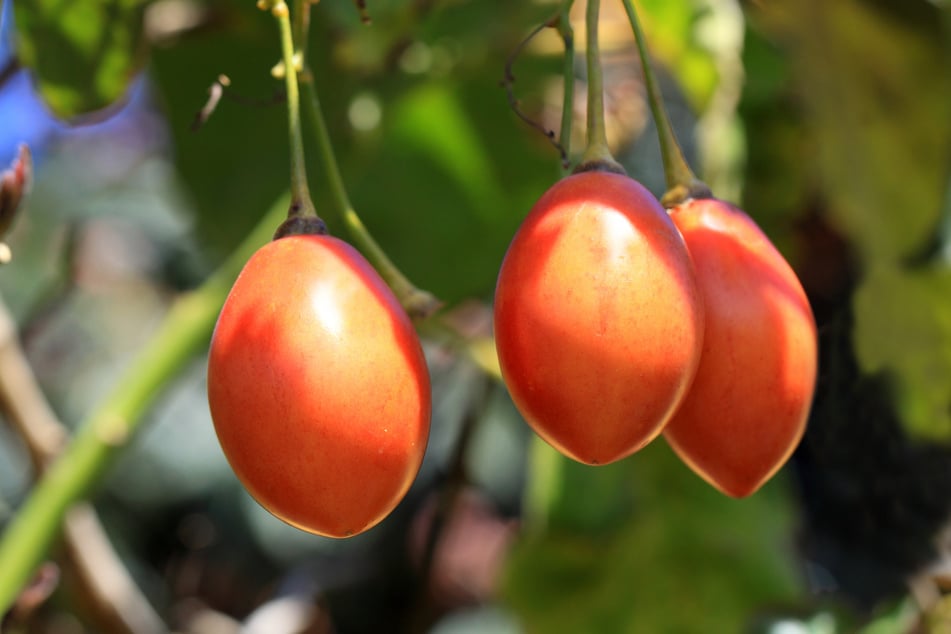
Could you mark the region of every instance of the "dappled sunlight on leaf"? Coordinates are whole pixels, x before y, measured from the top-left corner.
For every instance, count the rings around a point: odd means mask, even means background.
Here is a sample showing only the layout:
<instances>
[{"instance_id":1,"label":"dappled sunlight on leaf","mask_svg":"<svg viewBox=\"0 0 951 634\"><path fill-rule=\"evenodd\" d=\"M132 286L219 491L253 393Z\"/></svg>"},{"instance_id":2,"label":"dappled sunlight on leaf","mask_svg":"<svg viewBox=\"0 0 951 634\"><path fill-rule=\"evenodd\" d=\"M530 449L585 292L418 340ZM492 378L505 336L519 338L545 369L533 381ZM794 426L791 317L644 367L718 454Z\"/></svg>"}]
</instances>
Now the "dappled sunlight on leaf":
<instances>
[{"instance_id":1,"label":"dappled sunlight on leaf","mask_svg":"<svg viewBox=\"0 0 951 634\"><path fill-rule=\"evenodd\" d=\"M144 64L146 49L142 34L143 1L123 2L116 0L76 0L69 2L58 2L51 0L16 2L14 11L18 31L17 54L21 63L33 73L37 88L50 110L58 117L69 120L108 107L123 97L136 72Z\"/></svg>"},{"instance_id":2,"label":"dappled sunlight on leaf","mask_svg":"<svg viewBox=\"0 0 951 634\"><path fill-rule=\"evenodd\" d=\"M871 373L883 370L889 371L896 383L899 408L906 428L916 436L951 441L951 350L951 271L944 267L908 270L882 267L871 271L857 291L854 300L856 316L854 339L859 360L865 370Z\"/></svg>"}]
</instances>

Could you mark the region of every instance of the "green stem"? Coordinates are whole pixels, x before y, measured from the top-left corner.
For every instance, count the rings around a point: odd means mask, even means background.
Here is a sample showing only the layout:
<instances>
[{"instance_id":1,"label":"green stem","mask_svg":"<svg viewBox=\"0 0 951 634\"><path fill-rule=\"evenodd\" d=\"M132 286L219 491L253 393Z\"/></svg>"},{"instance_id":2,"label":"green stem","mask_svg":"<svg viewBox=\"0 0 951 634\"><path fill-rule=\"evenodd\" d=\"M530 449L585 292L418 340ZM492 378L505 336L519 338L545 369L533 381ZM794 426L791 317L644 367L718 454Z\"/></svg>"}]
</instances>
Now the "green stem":
<instances>
[{"instance_id":1,"label":"green stem","mask_svg":"<svg viewBox=\"0 0 951 634\"><path fill-rule=\"evenodd\" d=\"M319 152L329 184L329 189L332 201L340 217L346 226L351 237L358 247L379 272L394 292L409 315L416 319L425 319L434 313L440 306L439 302L431 293L417 288L394 264L365 227L350 201L333 149L329 134L313 78L309 70L305 70L302 79L306 96L307 113L313 126Z\"/></svg>"},{"instance_id":2,"label":"green stem","mask_svg":"<svg viewBox=\"0 0 951 634\"><path fill-rule=\"evenodd\" d=\"M311 0L294 0L294 7L292 15L293 41L296 45L296 52L299 59L303 60L307 59L308 40L309 36Z\"/></svg>"},{"instance_id":3,"label":"green stem","mask_svg":"<svg viewBox=\"0 0 951 634\"><path fill-rule=\"evenodd\" d=\"M601 170L624 173L624 169L612 156L607 141L605 124L603 90L603 77L600 59L599 36L598 37L600 0L589 0L586 13L586 40L587 96L587 144L580 163L575 171Z\"/></svg>"},{"instance_id":4,"label":"green stem","mask_svg":"<svg viewBox=\"0 0 951 634\"><path fill-rule=\"evenodd\" d=\"M646 39L641 28L632 0L622 0L633 31L640 58L650 108L656 124L668 190L660 201L667 207L672 207L691 198L707 198L712 196L709 187L697 178L689 166L684 156L664 107L662 94L650 63L650 59L646 44Z\"/></svg>"},{"instance_id":5,"label":"green stem","mask_svg":"<svg viewBox=\"0 0 951 634\"><path fill-rule=\"evenodd\" d=\"M309 192L303 146L303 139L300 120L300 104L298 80L298 72L299 62L295 62L295 54L294 39L287 4L282 0L272 7L271 12L279 23L281 44L287 96L289 130L291 173L291 189L292 199L287 218L304 217L314 218L318 217Z\"/></svg>"},{"instance_id":6,"label":"green stem","mask_svg":"<svg viewBox=\"0 0 951 634\"><path fill-rule=\"evenodd\" d=\"M571 145L571 139L573 123L575 75L574 67L575 59L574 33L570 20L570 11L575 0L565 0L559 14L556 27L564 43L563 75L564 85L561 123L559 141L565 156L565 161L563 165L563 176L570 170Z\"/></svg>"},{"instance_id":7,"label":"green stem","mask_svg":"<svg viewBox=\"0 0 951 634\"><path fill-rule=\"evenodd\" d=\"M158 330L114 388L82 422L76 435L59 459L54 462L6 528L0 541L0 615L6 613L39 564L58 535L65 513L72 504L88 496L104 474L111 461L128 443L141 426L144 414L162 391L207 344L219 312L233 281L251 255L262 245L269 241L274 227L286 213L288 201L286 195L278 201L224 264L197 289L181 296L173 304Z\"/></svg>"}]
</instances>

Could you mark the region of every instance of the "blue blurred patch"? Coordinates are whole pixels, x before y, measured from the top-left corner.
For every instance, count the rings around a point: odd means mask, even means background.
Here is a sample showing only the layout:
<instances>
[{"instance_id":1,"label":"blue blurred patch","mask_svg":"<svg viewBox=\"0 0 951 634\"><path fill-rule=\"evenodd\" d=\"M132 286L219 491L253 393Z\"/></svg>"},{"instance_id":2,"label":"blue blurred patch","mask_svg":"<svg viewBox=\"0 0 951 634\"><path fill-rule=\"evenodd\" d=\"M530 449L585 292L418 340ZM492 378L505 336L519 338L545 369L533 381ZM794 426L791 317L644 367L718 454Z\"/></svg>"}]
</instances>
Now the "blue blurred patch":
<instances>
[{"instance_id":1,"label":"blue blurred patch","mask_svg":"<svg viewBox=\"0 0 951 634\"><path fill-rule=\"evenodd\" d=\"M30 145L35 161L40 161L44 142L56 124L43 109L42 105L34 95L27 74L21 69L0 86L0 147L0 167L5 167L15 158L18 145L25 142ZM0 14L0 68L5 68L10 61L13 53L13 30L12 2L3 2Z\"/></svg>"},{"instance_id":2,"label":"blue blurred patch","mask_svg":"<svg viewBox=\"0 0 951 634\"><path fill-rule=\"evenodd\" d=\"M29 74L22 69L16 71L9 79L0 85L0 169L5 167L15 158L19 144L26 143L30 146L35 166L42 164L46 152L54 142L65 136L76 136L106 134L117 127L121 128L124 119L147 106L145 83L141 77L135 79L129 89L128 101L103 121L88 125L71 126L53 117L34 91ZM12 2L3 2L0 12L0 70L8 64L14 52Z\"/></svg>"}]
</instances>

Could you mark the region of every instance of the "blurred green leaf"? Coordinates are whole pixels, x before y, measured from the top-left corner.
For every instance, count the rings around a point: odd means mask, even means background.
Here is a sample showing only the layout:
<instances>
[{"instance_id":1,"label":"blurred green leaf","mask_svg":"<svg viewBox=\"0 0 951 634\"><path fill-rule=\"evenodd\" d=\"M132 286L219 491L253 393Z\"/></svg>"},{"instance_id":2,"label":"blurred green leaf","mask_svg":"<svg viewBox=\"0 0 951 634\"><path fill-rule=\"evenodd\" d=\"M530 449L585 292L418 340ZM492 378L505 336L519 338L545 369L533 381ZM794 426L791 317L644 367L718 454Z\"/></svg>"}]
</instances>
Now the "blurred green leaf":
<instances>
[{"instance_id":1,"label":"blurred green leaf","mask_svg":"<svg viewBox=\"0 0 951 634\"><path fill-rule=\"evenodd\" d=\"M250 2L220 4L209 10L214 17L201 34L183 36L171 46L155 48L150 74L155 83L171 129L175 164L198 211L198 232L203 242L220 256L241 239L279 193L289 186L289 159L286 106L281 96L284 85L270 75L270 69L279 59L278 31L274 19ZM222 73L230 78L229 96L222 98L213 113L199 129L192 129L197 114L207 101L212 84Z\"/></svg>"},{"instance_id":2,"label":"blurred green leaf","mask_svg":"<svg viewBox=\"0 0 951 634\"><path fill-rule=\"evenodd\" d=\"M493 84L480 78L465 82L449 81L422 83L392 98L385 110L382 137L376 153L364 156L359 168L352 169L351 192L357 208L388 251L413 280L448 301L492 292L501 259L521 219L552 181L558 156L552 151L550 165L533 144L533 132L521 126L509 110L503 93ZM498 138L500 128L512 135ZM507 145L507 150L496 150L499 144Z\"/></svg>"},{"instance_id":3,"label":"blurred green leaf","mask_svg":"<svg viewBox=\"0 0 951 634\"><path fill-rule=\"evenodd\" d=\"M896 381L898 403L906 429L919 436L934 439L951 440L951 356L951 272L944 266L910 270L887 267L877 267L869 272L854 296L855 315L854 341L860 364L869 372L888 370Z\"/></svg>"},{"instance_id":4,"label":"blurred green leaf","mask_svg":"<svg viewBox=\"0 0 951 634\"><path fill-rule=\"evenodd\" d=\"M146 54L142 22L146 0L27 0L14 3L17 39L16 45L19 62L33 73L39 93L56 117L71 119L108 107L123 97L136 72L142 67Z\"/></svg>"},{"instance_id":5,"label":"blurred green leaf","mask_svg":"<svg viewBox=\"0 0 951 634\"><path fill-rule=\"evenodd\" d=\"M931 606L925 618L926 624L926 632L933 634L942 634L951 630L951 598L944 594L935 605ZM913 612L914 606L906 604L906 612ZM863 632L862 634L879 634L873 633Z\"/></svg>"},{"instance_id":6,"label":"blurred green leaf","mask_svg":"<svg viewBox=\"0 0 951 634\"><path fill-rule=\"evenodd\" d=\"M746 130L747 148L743 205L769 236L780 241L787 235L791 217L809 204L809 196L813 194L814 165L805 158L813 154L812 141L807 124L789 94L794 88L790 59L762 33L747 26L742 60L746 76L739 110Z\"/></svg>"},{"instance_id":7,"label":"blurred green leaf","mask_svg":"<svg viewBox=\"0 0 951 634\"><path fill-rule=\"evenodd\" d=\"M568 459L539 438L535 436L531 452L532 475L528 506L534 511L528 522L540 522L553 529L596 533L613 529L629 514L632 504L631 472L628 462L621 461L595 468Z\"/></svg>"},{"instance_id":8,"label":"blurred green leaf","mask_svg":"<svg viewBox=\"0 0 951 634\"><path fill-rule=\"evenodd\" d=\"M640 0L635 4L644 24L644 28L649 44L651 55L665 64L673 73L694 109L698 112L705 110L716 89L719 78L715 61L711 52L703 43L696 25L703 15L702 4L696 0Z\"/></svg>"},{"instance_id":9,"label":"blurred green leaf","mask_svg":"<svg viewBox=\"0 0 951 634\"><path fill-rule=\"evenodd\" d=\"M738 632L765 604L796 598L798 584L789 549L793 515L781 481L770 484L748 500L736 501L719 494L682 464L661 439L628 459L605 467L585 467L561 458L563 469L549 492L547 527L531 529L517 546L508 569L504 596L530 632L666 632Z\"/></svg>"},{"instance_id":10,"label":"blurred green leaf","mask_svg":"<svg viewBox=\"0 0 951 634\"><path fill-rule=\"evenodd\" d=\"M940 634L941 629L930 629L921 630L921 609L912 598L907 598L892 605L885 606L881 613L859 630L859 634L899 634L918 630L935 634ZM941 622L928 619L928 624L932 626Z\"/></svg>"},{"instance_id":11,"label":"blurred green leaf","mask_svg":"<svg viewBox=\"0 0 951 634\"><path fill-rule=\"evenodd\" d=\"M413 151L425 156L440 168L453 183L460 188L480 219L489 224L505 218L507 210L504 205L499 184L493 171L493 162L459 99L452 91L451 86L433 84L421 87L407 95L396 107L391 143L403 150Z\"/></svg>"},{"instance_id":12,"label":"blurred green leaf","mask_svg":"<svg viewBox=\"0 0 951 634\"><path fill-rule=\"evenodd\" d=\"M755 16L790 49L797 91L808 113L812 141L809 156L831 206L832 218L856 246L863 260L896 261L922 252L939 223L951 149L951 76L948 72L947 40L938 8L922 0L898 4L843 0L833 3L808 0L802 8L780 3L764 3Z\"/></svg>"}]
</instances>

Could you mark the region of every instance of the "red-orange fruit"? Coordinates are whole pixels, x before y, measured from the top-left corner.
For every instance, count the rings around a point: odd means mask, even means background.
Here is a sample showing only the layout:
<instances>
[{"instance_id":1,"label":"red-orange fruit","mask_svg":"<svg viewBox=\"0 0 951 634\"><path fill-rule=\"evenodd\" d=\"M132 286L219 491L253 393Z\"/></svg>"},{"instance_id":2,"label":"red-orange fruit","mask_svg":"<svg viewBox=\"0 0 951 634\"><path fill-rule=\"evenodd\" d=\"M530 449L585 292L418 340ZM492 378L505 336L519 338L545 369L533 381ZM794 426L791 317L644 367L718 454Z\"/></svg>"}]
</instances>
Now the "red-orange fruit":
<instances>
[{"instance_id":1,"label":"red-orange fruit","mask_svg":"<svg viewBox=\"0 0 951 634\"><path fill-rule=\"evenodd\" d=\"M212 340L208 370L208 395L212 417L221 446L239 480L262 506L281 519L303 530L330 537L346 537L365 531L385 518L404 496L418 472L427 443L431 408L430 377L416 332L395 296L365 259L347 243L329 236L299 235L278 239L261 248L246 264L223 306Z\"/></svg>"},{"instance_id":2,"label":"red-orange fruit","mask_svg":"<svg viewBox=\"0 0 951 634\"><path fill-rule=\"evenodd\" d=\"M539 199L513 238L502 265L495 294L494 325L497 349L503 377L517 408L541 438L572 459L589 464L607 464L632 454L658 435L687 390L699 360L702 332L702 306L686 246L669 217L653 196L634 179L613 173L591 171L575 174L556 183Z\"/></svg>"},{"instance_id":3,"label":"red-orange fruit","mask_svg":"<svg viewBox=\"0 0 951 634\"><path fill-rule=\"evenodd\" d=\"M705 304L705 329L702 358L693 385L663 434L676 453L698 474L725 494L735 497L749 496L765 483L786 462L803 435L814 392L817 366L817 338L814 319L807 297L790 265L748 215L735 207L717 199L693 199L669 211L685 240L695 265L697 279Z\"/></svg>"}]
</instances>

